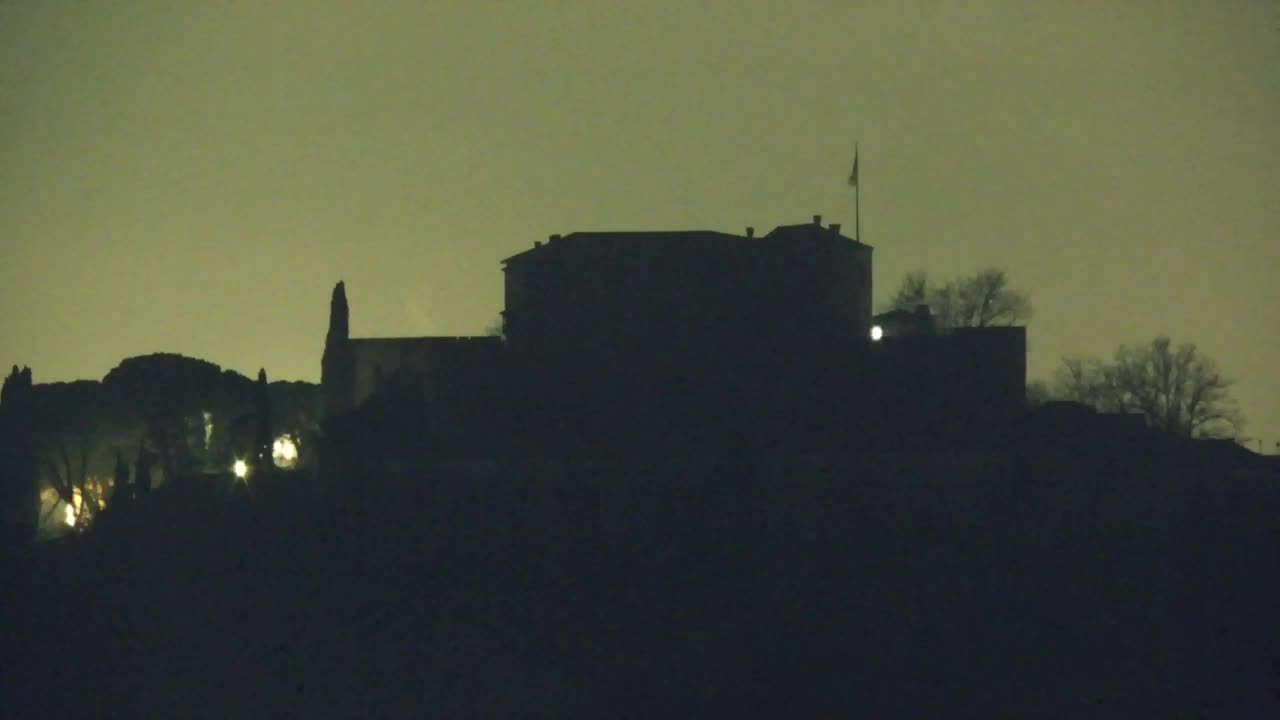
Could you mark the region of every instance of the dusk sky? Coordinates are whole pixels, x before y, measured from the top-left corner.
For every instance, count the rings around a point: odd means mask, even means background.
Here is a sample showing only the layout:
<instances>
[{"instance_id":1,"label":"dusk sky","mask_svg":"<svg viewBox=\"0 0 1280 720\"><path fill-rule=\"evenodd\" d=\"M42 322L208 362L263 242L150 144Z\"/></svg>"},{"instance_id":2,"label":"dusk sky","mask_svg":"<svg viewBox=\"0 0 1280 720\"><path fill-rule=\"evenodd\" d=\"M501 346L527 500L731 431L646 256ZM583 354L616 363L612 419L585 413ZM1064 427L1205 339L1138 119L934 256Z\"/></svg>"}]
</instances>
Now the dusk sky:
<instances>
[{"instance_id":1,"label":"dusk sky","mask_svg":"<svg viewBox=\"0 0 1280 720\"><path fill-rule=\"evenodd\" d=\"M492 2L297 0L145 2L6 0L0 11L0 365L30 364L37 382L101 377L123 358L162 350L197 357L252 375L263 366L273 378L318 381L330 290L346 280L354 336L481 334L503 308L500 260L554 234L581 230L768 229L812 217L853 225L853 195L845 182L856 141L861 148L862 239L875 247L875 298L882 303L905 272L920 269L941 278L999 265L1032 297L1030 377L1048 377L1064 354L1110 355L1115 347L1165 334L1196 343L1235 379L1250 436L1280 442L1280 3L1257 1L1075 2L650 2Z\"/></svg>"}]
</instances>

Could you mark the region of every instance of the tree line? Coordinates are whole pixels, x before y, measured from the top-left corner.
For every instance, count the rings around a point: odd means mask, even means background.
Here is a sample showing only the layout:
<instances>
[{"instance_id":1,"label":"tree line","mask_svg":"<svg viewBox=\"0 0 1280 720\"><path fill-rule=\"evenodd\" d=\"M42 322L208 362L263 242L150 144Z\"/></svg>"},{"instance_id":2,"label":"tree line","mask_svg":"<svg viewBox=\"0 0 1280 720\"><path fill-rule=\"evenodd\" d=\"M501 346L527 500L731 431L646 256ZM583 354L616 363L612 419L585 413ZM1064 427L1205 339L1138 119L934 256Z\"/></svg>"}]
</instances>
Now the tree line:
<instances>
[{"instance_id":1,"label":"tree line","mask_svg":"<svg viewBox=\"0 0 1280 720\"><path fill-rule=\"evenodd\" d=\"M268 383L265 370L259 372L257 381L199 359L162 353L125 359L101 380L33 384L30 368L12 369L0 391L0 484L3 488L6 533L29 536L32 508L39 512L41 492L52 492L58 499L49 509L72 508L74 528L86 528L107 505L150 492L153 472L166 481L203 472L226 472L237 457L260 469L270 468L276 432L289 433L304 452L312 451L318 427L318 387L308 383Z\"/></svg>"},{"instance_id":2,"label":"tree line","mask_svg":"<svg viewBox=\"0 0 1280 720\"><path fill-rule=\"evenodd\" d=\"M1148 342L1120 345L1109 360L1077 355L1064 357L1050 380L1028 383L1028 404L1036 405L1055 400L1077 402L1106 413L1134 413L1143 415L1151 428L1187 437L1237 438L1244 427L1244 417L1230 391L1234 382L1220 371L1216 362L1193 343L1174 344L1169 336L1161 335ZM939 328L982 327L1023 324L1033 315L1029 294L1012 286L1004 269L988 268L938 284L932 282L924 272L907 273L889 301L888 310L911 310L927 304Z\"/></svg>"},{"instance_id":3,"label":"tree line","mask_svg":"<svg viewBox=\"0 0 1280 720\"><path fill-rule=\"evenodd\" d=\"M1121 345L1109 361L1087 356L1065 356L1050 381L1029 385L1029 400L1034 403L1052 399L1068 400L1088 405L1102 412L1143 414L1152 428L1182 436L1222 438L1238 437L1244 426L1244 418L1230 392L1233 381L1221 373L1214 359L1206 355L1193 343L1174 344L1168 336L1160 336L1145 344Z\"/></svg>"}]
</instances>

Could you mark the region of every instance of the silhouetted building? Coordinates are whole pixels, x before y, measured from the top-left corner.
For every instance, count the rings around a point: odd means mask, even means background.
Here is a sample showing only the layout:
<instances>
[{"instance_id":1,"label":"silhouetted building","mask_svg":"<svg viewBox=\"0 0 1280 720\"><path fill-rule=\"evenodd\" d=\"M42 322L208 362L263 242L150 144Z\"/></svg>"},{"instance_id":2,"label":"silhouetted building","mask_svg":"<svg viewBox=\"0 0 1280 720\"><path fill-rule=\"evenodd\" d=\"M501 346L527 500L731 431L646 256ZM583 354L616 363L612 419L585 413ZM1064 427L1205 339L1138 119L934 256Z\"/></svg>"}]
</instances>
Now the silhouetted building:
<instances>
[{"instance_id":1,"label":"silhouetted building","mask_svg":"<svg viewBox=\"0 0 1280 720\"><path fill-rule=\"evenodd\" d=\"M582 359L646 351L681 353L733 342L740 335L787 338L791 342L830 342L866 338L870 320L872 248L840 235L838 225L827 228L816 223L779 227L761 239L709 231L653 232L593 232L554 237L504 261L506 308L503 313L505 336L518 351L554 355L570 354Z\"/></svg>"},{"instance_id":2,"label":"silhouetted building","mask_svg":"<svg viewBox=\"0 0 1280 720\"><path fill-rule=\"evenodd\" d=\"M876 340L899 337L933 335L938 331L928 305L917 305L914 310L896 309L874 316L871 321L871 339Z\"/></svg>"},{"instance_id":3,"label":"silhouetted building","mask_svg":"<svg viewBox=\"0 0 1280 720\"><path fill-rule=\"evenodd\" d=\"M1148 429L1146 417L1143 413L1125 412L1101 412L1089 405L1075 401L1051 400L1030 411L1028 419L1031 427L1058 436L1077 436L1092 440L1097 437L1131 438L1145 433Z\"/></svg>"},{"instance_id":4,"label":"silhouetted building","mask_svg":"<svg viewBox=\"0 0 1280 720\"><path fill-rule=\"evenodd\" d=\"M876 317L889 332L873 340L871 247L841 235L839 225L823 226L817 215L812 223L780 227L761 237L705 231L657 232L586 232L555 236L503 261L505 280L504 338L349 338L345 286L335 287L322 378L329 416L363 406L385 386L401 397L417 397L447 416L481 407L514 434L503 444L581 443L618 448L633 444L785 444L794 448L839 446L906 432L934 434L956 425L974 428L1012 417L1023 409L1025 388L1025 329L993 328L937 332L925 306L914 313Z\"/></svg>"}]
</instances>

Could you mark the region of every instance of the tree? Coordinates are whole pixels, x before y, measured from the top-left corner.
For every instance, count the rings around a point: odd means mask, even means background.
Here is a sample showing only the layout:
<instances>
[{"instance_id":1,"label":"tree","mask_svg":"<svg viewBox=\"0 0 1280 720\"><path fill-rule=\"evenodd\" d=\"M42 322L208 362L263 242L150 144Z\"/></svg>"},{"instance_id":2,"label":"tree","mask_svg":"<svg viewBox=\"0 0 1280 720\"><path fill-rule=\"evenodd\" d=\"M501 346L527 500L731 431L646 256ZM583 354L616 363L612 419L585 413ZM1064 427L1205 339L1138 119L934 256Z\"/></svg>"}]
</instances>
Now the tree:
<instances>
[{"instance_id":1,"label":"tree","mask_svg":"<svg viewBox=\"0 0 1280 720\"><path fill-rule=\"evenodd\" d=\"M14 364L10 374L6 377L0 390L0 407L7 401L11 402L26 391L32 389L32 376L30 368L25 366L20 370Z\"/></svg>"},{"instance_id":2,"label":"tree","mask_svg":"<svg viewBox=\"0 0 1280 720\"><path fill-rule=\"evenodd\" d=\"M36 463L42 485L55 493L62 506L71 509L68 518L76 529L87 528L98 511L104 508L110 492L110 476L102 472L112 442L118 441L101 385L94 380L39 385L30 390L32 400L25 415L27 427L26 441Z\"/></svg>"},{"instance_id":3,"label":"tree","mask_svg":"<svg viewBox=\"0 0 1280 720\"><path fill-rule=\"evenodd\" d=\"M105 376L102 383L113 403L146 428L149 441L166 482L197 469L195 459L216 464L227 460L217 453L218 445L204 448L204 413L209 411L216 436L219 428L251 404L253 383L249 378L206 361L174 354L158 353L125 359Z\"/></svg>"},{"instance_id":4,"label":"tree","mask_svg":"<svg viewBox=\"0 0 1280 720\"><path fill-rule=\"evenodd\" d=\"M29 367L20 370L16 366L5 379L0 395L0 544L25 544L35 537L39 521L40 497L39 474L37 462L29 441L31 402L31 375Z\"/></svg>"},{"instance_id":5,"label":"tree","mask_svg":"<svg viewBox=\"0 0 1280 720\"><path fill-rule=\"evenodd\" d=\"M151 491L152 485L151 463L152 455L146 448L144 443L140 440L134 468L134 477L133 488L136 493L146 495Z\"/></svg>"},{"instance_id":6,"label":"tree","mask_svg":"<svg viewBox=\"0 0 1280 720\"><path fill-rule=\"evenodd\" d=\"M111 503L125 502L132 498L132 487L130 483L129 468L119 448L116 448L116 463L113 469L113 481L111 497Z\"/></svg>"},{"instance_id":7,"label":"tree","mask_svg":"<svg viewBox=\"0 0 1280 720\"><path fill-rule=\"evenodd\" d=\"M308 467L314 460L313 453L319 437L318 421L322 412L321 388L318 384L295 381L274 380L268 384L271 414L271 428L275 439L287 434L295 444L298 455L295 467Z\"/></svg>"},{"instance_id":8,"label":"tree","mask_svg":"<svg viewBox=\"0 0 1280 720\"><path fill-rule=\"evenodd\" d=\"M896 310L914 310L917 306L928 303L929 286L927 276L924 272L909 272L903 279L889 304L889 309Z\"/></svg>"},{"instance_id":9,"label":"tree","mask_svg":"<svg viewBox=\"0 0 1280 720\"><path fill-rule=\"evenodd\" d=\"M0 438L4 457L0 457L0 471L6 483L20 483L12 490L35 494L35 507L39 508L42 496L50 501L49 511L42 517L37 514L37 525L51 521L60 526L64 518L53 518L54 511L69 512L66 521L77 529L88 528L97 512L106 507L114 486L112 465L118 451L137 441L142 432L142 425L123 413L102 383L89 380L33 385L29 368L12 373L0 412ZM12 501L25 509L25 497Z\"/></svg>"},{"instance_id":10,"label":"tree","mask_svg":"<svg viewBox=\"0 0 1280 720\"><path fill-rule=\"evenodd\" d=\"M270 467L272 462L273 443L271 411L271 402L265 369L260 369L255 389L254 402L255 427L254 440L254 461L259 468L266 469Z\"/></svg>"},{"instance_id":11,"label":"tree","mask_svg":"<svg viewBox=\"0 0 1280 720\"><path fill-rule=\"evenodd\" d=\"M1054 374L1049 394L1054 398L1068 400L1083 403L1103 412L1119 412L1123 411L1120 405L1112 401L1112 394L1106 388L1106 365L1096 358L1081 356L1067 356L1062 359L1062 363Z\"/></svg>"},{"instance_id":12,"label":"tree","mask_svg":"<svg viewBox=\"0 0 1280 720\"><path fill-rule=\"evenodd\" d=\"M1055 375L1054 394L1058 397L1085 403L1105 412L1127 412L1144 414L1150 427L1178 435L1190 437L1235 437L1244 425L1243 417L1230 393L1233 381L1222 376L1213 359L1203 355L1193 343L1186 343L1174 347L1169 337L1159 336L1146 345L1119 346L1110 363L1083 357L1067 357Z\"/></svg>"},{"instance_id":13,"label":"tree","mask_svg":"<svg viewBox=\"0 0 1280 720\"><path fill-rule=\"evenodd\" d=\"M1028 293L1010 287L1007 271L989 267L971 275L954 279L941 286L931 286L924 272L908 273L890 301L889 310L914 310L918 305L927 304L938 325L945 328L1005 326L1016 325L1029 319L1033 315Z\"/></svg>"},{"instance_id":14,"label":"tree","mask_svg":"<svg viewBox=\"0 0 1280 720\"><path fill-rule=\"evenodd\" d=\"M339 281L331 295L330 318L322 359L323 417L333 417L352 410L355 366L349 341L349 309L344 282Z\"/></svg>"},{"instance_id":15,"label":"tree","mask_svg":"<svg viewBox=\"0 0 1280 720\"><path fill-rule=\"evenodd\" d=\"M1048 383L1042 380L1035 380L1027 383L1026 390L1026 399L1028 407L1037 407L1042 405L1046 402L1051 399L1052 395Z\"/></svg>"}]
</instances>

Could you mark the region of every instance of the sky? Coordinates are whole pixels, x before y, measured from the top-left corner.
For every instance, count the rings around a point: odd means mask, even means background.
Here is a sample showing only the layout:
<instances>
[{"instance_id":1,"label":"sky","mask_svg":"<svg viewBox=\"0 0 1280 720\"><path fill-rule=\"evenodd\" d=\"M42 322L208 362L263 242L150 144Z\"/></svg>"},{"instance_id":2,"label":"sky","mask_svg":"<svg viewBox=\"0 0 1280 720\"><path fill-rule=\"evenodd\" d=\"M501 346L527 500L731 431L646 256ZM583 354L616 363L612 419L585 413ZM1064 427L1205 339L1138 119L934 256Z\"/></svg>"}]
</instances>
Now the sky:
<instances>
[{"instance_id":1,"label":"sky","mask_svg":"<svg viewBox=\"0 0 1280 720\"><path fill-rule=\"evenodd\" d=\"M1064 354L1099 355L1164 334L1195 344L1233 378L1250 434L1270 448L1280 439L1280 29L1280 4L1259 0L964 3L752 0L499 2L296 0L88 1L0 0L0 366L30 364L37 382L101 377L125 357L165 350L196 357L251 375L264 366L272 378L318 381L331 288L345 279L355 336L480 335L503 307L500 261L555 233L589 230L757 229L806 222L815 214L851 227L854 199L846 181L856 142L860 151L861 239L875 248L875 298L883 302L906 271L921 270L941 279L997 265L1031 296L1029 377L1048 377Z\"/></svg>"}]
</instances>

